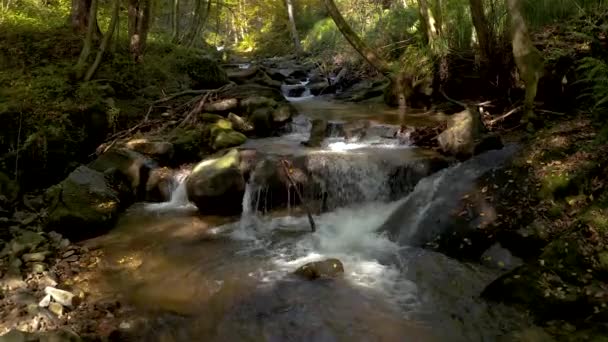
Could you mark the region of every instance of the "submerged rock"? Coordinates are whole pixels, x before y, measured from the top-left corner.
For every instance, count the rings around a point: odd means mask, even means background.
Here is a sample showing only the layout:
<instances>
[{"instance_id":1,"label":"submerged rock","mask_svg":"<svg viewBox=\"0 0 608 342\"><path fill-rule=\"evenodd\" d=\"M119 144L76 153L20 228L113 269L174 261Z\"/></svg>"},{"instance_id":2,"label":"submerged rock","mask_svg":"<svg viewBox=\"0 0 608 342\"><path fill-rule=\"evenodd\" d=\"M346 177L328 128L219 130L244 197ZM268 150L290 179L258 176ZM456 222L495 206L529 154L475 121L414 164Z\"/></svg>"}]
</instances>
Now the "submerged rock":
<instances>
[{"instance_id":1,"label":"submerged rock","mask_svg":"<svg viewBox=\"0 0 608 342\"><path fill-rule=\"evenodd\" d=\"M302 143L309 147L319 147L322 143L326 136L328 127L327 120L323 119L313 119L312 122L312 126L309 137L308 141Z\"/></svg>"},{"instance_id":2,"label":"submerged rock","mask_svg":"<svg viewBox=\"0 0 608 342\"><path fill-rule=\"evenodd\" d=\"M104 174L85 166L80 166L67 177L64 181L48 190L47 195L50 201L48 224L49 228L54 229L62 234L71 238L80 238L92 236L100 232L109 230L121 207L121 200L118 192L112 186Z\"/></svg>"},{"instance_id":3,"label":"submerged rock","mask_svg":"<svg viewBox=\"0 0 608 342\"><path fill-rule=\"evenodd\" d=\"M210 214L230 215L240 213L245 187L245 180L239 168L240 164L240 158L238 150L232 149L223 155L208 158L196 165L186 182L186 186L189 200L195 204L201 213Z\"/></svg>"},{"instance_id":4,"label":"submerged rock","mask_svg":"<svg viewBox=\"0 0 608 342\"><path fill-rule=\"evenodd\" d=\"M344 272L344 268L342 263L340 260L333 258L329 259L308 263L298 268L294 273L295 274L303 277L309 280L314 280L320 278L335 278L342 275Z\"/></svg>"}]
</instances>

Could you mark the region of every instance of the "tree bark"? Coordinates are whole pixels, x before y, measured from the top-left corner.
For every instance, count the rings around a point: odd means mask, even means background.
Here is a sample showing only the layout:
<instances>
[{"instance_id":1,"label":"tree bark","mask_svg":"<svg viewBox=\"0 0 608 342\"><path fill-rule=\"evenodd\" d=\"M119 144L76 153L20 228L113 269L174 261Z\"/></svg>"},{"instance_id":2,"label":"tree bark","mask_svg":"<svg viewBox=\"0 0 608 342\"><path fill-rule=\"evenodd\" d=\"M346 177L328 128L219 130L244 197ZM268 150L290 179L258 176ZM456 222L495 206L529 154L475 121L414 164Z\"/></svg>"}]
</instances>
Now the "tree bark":
<instances>
[{"instance_id":1,"label":"tree bark","mask_svg":"<svg viewBox=\"0 0 608 342\"><path fill-rule=\"evenodd\" d=\"M202 8L203 4L202 0L198 0L195 10L193 23L190 31L188 35L187 34L186 45L189 47L193 46L196 39L201 33L207 22L211 9L212 4L211 0L207 0L205 9Z\"/></svg>"},{"instance_id":2,"label":"tree bark","mask_svg":"<svg viewBox=\"0 0 608 342\"><path fill-rule=\"evenodd\" d=\"M544 69L544 60L540 52L533 44L530 38L527 26L521 10L521 5L520 0L507 0L509 18L511 30L513 55L519 72L519 75L525 85L524 115L522 119L522 123L526 123L534 117L534 101L536 97L539 81L542 76Z\"/></svg>"},{"instance_id":3,"label":"tree bark","mask_svg":"<svg viewBox=\"0 0 608 342\"><path fill-rule=\"evenodd\" d=\"M173 42L177 42L179 35L180 15L180 11L179 0L172 0L171 24L172 28L172 33L171 37Z\"/></svg>"},{"instance_id":4,"label":"tree bark","mask_svg":"<svg viewBox=\"0 0 608 342\"><path fill-rule=\"evenodd\" d=\"M300 55L302 51L298 32L294 17L293 10L293 5L292 0L285 0L288 15L289 23L289 27L294 43L295 50L298 55Z\"/></svg>"},{"instance_id":5,"label":"tree bark","mask_svg":"<svg viewBox=\"0 0 608 342\"><path fill-rule=\"evenodd\" d=\"M486 17L484 7L483 0L470 0L470 6L472 19L478 40L481 58L484 64L488 64L492 60L493 48L493 39L489 24Z\"/></svg>"},{"instance_id":6,"label":"tree bark","mask_svg":"<svg viewBox=\"0 0 608 342\"><path fill-rule=\"evenodd\" d=\"M89 26L90 10L93 0L72 0L71 7L70 20L70 26L77 32L81 34L86 34ZM94 37L99 35L100 31L96 18L95 17L94 24Z\"/></svg>"},{"instance_id":7,"label":"tree bark","mask_svg":"<svg viewBox=\"0 0 608 342\"><path fill-rule=\"evenodd\" d=\"M128 25L130 45L130 51L135 62L139 62L143 61L143 54L145 49L149 27L150 13L150 0L129 0L129 7L128 12L129 16Z\"/></svg>"},{"instance_id":8,"label":"tree bark","mask_svg":"<svg viewBox=\"0 0 608 342\"><path fill-rule=\"evenodd\" d=\"M333 0L324 0L326 8L339 30L354 49L373 67L382 74L390 78L391 72L389 65L385 60L366 45L352 29L345 20L339 11Z\"/></svg>"},{"instance_id":9,"label":"tree bark","mask_svg":"<svg viewBox=\"0 0 608 342\"><path fill-rule=\"evenodd\" d=\"M89 9L89 13L88 17L92 20L89 20L89 25L87 29L82 50L76 65L75 67L76 73L76 78L81 79L84 75L87 60L91 52L94 32L97 25L96 15L97 9L97 0L92 0Z\"/></svg>"},{"instance_id":10,"label":"tree bark","mask_svg":"<svg viewBox=\"0 0 608 342\"><path fill-rule=\"evenodd\" d=\"M421 30L423 34L423 39L425 44L432 46L435 40L435 36L433 24L431 21L431 16L428 4L426 0L418 0L419 9L420 25Z\"/></svg>"},{"instance_id":11,"label":"tree bark","mask_svg":"<svg viewBox=\"0 0 608 342\"><path fill-rule=\"evenodd\" d=\"M120 0L114 0L112 17L109 25L108 30L104 36L98 52L94 62L88 70L85 76L84 81L89 81L92 77L96 71L100 64L104 54L110 42L118 22L120 6Z\"/></svg>"},{"instance_id":12,"label":"tree bark","mask_svg":"<svg viewBox=\"0 0 608 342\"><path fill-rule=\"evenodd\" d=\"M441 36L442 35L443 27L443 16L441 4L441 0L434 0L434 10L433 10L435 22L434 25L437 36Z\"/></svg>"}]
</instances>

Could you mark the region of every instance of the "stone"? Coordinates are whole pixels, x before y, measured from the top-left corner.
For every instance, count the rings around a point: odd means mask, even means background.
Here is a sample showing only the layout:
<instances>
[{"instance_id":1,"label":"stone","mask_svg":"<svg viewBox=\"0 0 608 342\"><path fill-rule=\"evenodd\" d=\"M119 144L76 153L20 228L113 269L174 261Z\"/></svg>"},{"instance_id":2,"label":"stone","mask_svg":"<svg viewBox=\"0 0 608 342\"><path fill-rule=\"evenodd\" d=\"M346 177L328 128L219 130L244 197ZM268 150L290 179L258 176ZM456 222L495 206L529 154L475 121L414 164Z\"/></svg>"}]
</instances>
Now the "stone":
<instances>
[{"instance_id":1,"label":"stone","mask_svg":"<svg viewBox=\"0 0 608 342\"><path fill-rule=\"evenodd\" d=\"M65 329L59 329L61 330L50 331L46 332L40 336L39 342L79 342L83 340L71 330Z\"/></svg>"},{"instance_id":2,"label":"stone","mask_svg":"<svg viewBox=\"0 0 608 342\"><path fill-rule=\"evenodd\" d=\"M159 141L149 141L146 139L134 139L126 142L126 147L132 150L154 158L158 160L168 161L172 159L174 154L174 149L173 145L169 142Z\"/></svg>"},{"instance_id":3,"label":"stone","mask_svg":"<svg viewBox=\"0 0 608 342\"><path fill-rule=\"evenodd\" d=\"M277 107L272 113L272 119L275 124L283 124L290 121L293 115L297 114L297 112L295 108L290 104L282 104Z\"/></svg>"},{"instance_id":4,"label":"stone","mask_svg":"<svg viewBox=\"0 0 608 342\"><path fill-rule=\"evenodd\" d=\"M213 140L211 147L215 150L220 150L224 149L238 146L243 144L247 140L246 136L239 132L230 130L232 131L225 131L219 132Z\"/></svg>"},{"instance_id":5,"label":"stone","mask_svg":"<svg viewBox=\"0 0 608 342\"><path fill-rule=\"evenodd\" d=\"M49 252L37 252L35 253L30 253L24 254L21 259L25 262L39 262L44 261Z\"/></svg>"},{"instance_id":6,"label":"stone","mask_svg":"<svg viewBox=\"0 0 608 342\"><path fill-rule=\"evenodd\" d=\"M189 200L195 204L201 213L230 215L240 213L245 187L245 180L239 169L240 163L240 156L238 150L233 149L222 155L214 156L204 160L196 165L186 182L186 186Z\"/></svg>"},{"instance_id":7,"label":"stone","mask_svg":"<svg viewBox=\"0 0 608 342\"><path fill-rule=\"evenodd\" d=\"M121 208L121 201L119 193L113 188L103 173L81 165L67 177L63 182L49 190L49 196L52 200L48 218L48 227L57 231L71 238L81 238L90 237L110 229Z\"/></svg>"},{"instance_id":8,"label":"stone","mask_svg":"<svg viewBox=\"0 0 608 342\"><path fill-rule=\"evenodd\" d=\"M33 250L46 240L40 234L33 232L25 230L21 230L16 238L10 241L9 244L10 251L15 255L20 255L24 252Z\"/></svg>"},{"instance_id":9,"label":"stone","mask_svg":"<svg viewBox=\"0 0 608 342\"><path fill-rule=\"evenodd\" d=\"M64 311L64 307L60 304L56 302L50 302L48 306L49 311L50 311L54 314L59 317L63 316Z\"/></svg>"},{"instance_id":10,"label":"stone","mask_svg":"<svg viewBox=\"0 0 608 342\"><path fill-rule=\"evenodd\" d=\"M30 342L37 341L36 335L32 333L28 333L14 329L1 336L0 337L0 342Z\"/></svg>"},{"instance_id":11,"label":"stone","mask_svg":"<svg viewBox=\"0 0 608 342\"><path fill-rule=\"evenodd\" d=\"M301 276L310 280L314 280L320 278L335 278L342 275L344 272L344 268L342 263L340 260L333 258L315 262L311 262L304 265L298 268L294 273L295 274Z\"/></svg>"},{"instance_id":12,"label":"stone","mask_svg":"<svg viewBox=\"0 0 608 342\"><path fill-rule=\"evenodd\" d=\"M312 126L309 137L308 141L302 143L309 147L320 147L327 134L327 129L328 125L326 119L313 119L312 122Z\"/></svg>"},{"instance_id":13,"label":"stone","mask_svg":"<svg viewBox=\"0 0 608 342\"><path fill-rule=\"evenodd\" d=\"M53 300L62 305L65 306L71 307L73 303L73 298L76 296L70 292L63 290L58 289L53 287L47 286L44 290L45 293L51 296Z\"/></svg>"},{"instance_id":14,"label":"stone","mask_svg":"<svg viewBox=\"0 0 608 342\"><path fill-rule=\"evenodd\" d=\"M254 109L249 118L249 120L254 128L255 135L259 137L267 137L272 135L273 131L273 121L272 117L273 109L266 107Z\"/></svg>"},{"instance_id":15,"label":"stone","mask_svg":"<svg viewBox=\"0 0 608 342\"><path fill-rule=\"evenodd\" d=\"M254 128L251 124L241 117L233 113L229 113L227 118L231 122L234 129L242 133L246 133L251 132L255 129Z\"/></svg>"},{"instance_id":16,"label":"stone","mask_svg":"<svg viewBox=\"0 0 608 342\"><path fill-rule=\"evenodd\" d=\"M438 140L441 151L447 154L455 156L459 158L467 158L473 155L475 151L475 141L480 140L482 133L486 130L478 110L470 108L459 113L454 114L450 116L447 122L447 128L438 136Z\"/></svg>"},{"instance_id":17,"label":"stone","mask_svg":"<svg viewBox=\"0 0 608 342\"><path fill-rule=\"evenodd\" d=\"M156 162L140 153L129 149L121 148L114 148L102 154L94 161L86 165L91 169L109 175L115 188L119 189L118 193L125 203L128 200L134 201L138 195L144 196L145 186L151 170L157 167Z\"/></svg>"},{"instance_id":18,"label":"stone","mask_svg":"<svg viewBox=\"0 0 608 342\"><path fill-rule=\"evenodd\" d=\"M8 272L0 282L0 288L3 288L8 290L11 291L18 289L26 288L28 286L27 285L23 280L22 276L19 274L9 273Z\"/></svg>"},{"instance_id":19,"label":"stone","mask_svg":"<svg viewBox=\"0 0 608 342\"><path fill-rule=\"evenodd\" d=\"M327 80L321 80L321 81L310 83L307 86L311 93L313 95L317 96L325 94L329 94L335 92L335 87L333 87L329 84Z\"/></svg>"},{"instance_id":20,"label":"stone","mask_svg":"<svg viewBox=\"0 0 608 342\"><path fill-rule=\"evenodd\" d=\"M38 303L38 306L43 307L48 307L51 301L51 296L52 295L48 294Z\"/></svg>"},{"instance_id":21,"label":"stone","mask_svg":"<svg viewBox=\"0 0 608 342\"><path fill-rule=\"evenodd\" d=\"M31 269L33 273L37 273L39 274L44 272L47 270L47 266L43 263L37 262L31 264Z\"/></svg>"},{"instance_id":22,"label":"stone","mask_svg":"<svg viewBox=\"0 0 608 342\"><path fill-rule=\"evenodd\" d=\"M75 250L69 250L62 254L63 259L64 258L67 258L73 255L74 253L75 255Z\"/></svg>"},{"instance_id":23,"label":"stone","mask_svg":"<svg viewBox=\"0 0 608 342\"><path fill-rule=\"evenodd\" d=\"M148 179L146 186L146 193L145 200L151 202L162 202L169 201L171 196L172 191L175 185L174 172L173 170L167 167L163 167L152 170Z\"/></svg>"},{"instance_id":24,"label":"stone","mask_svg":"<svg viewBox=\"0 0 608 342\"><path fill-rule=\"evenodd\" d=\"M511 252L500 245L500 243L496 243L483 253L481 257L481 262L486 266L503 270L510 270L522 265L523 261L519 258L513 256Z\"/></svg>"},{"instance_id":25,"label":"stone","mask_svg":"<svg viewBox=\"0 0 608 342\"><path fill-rule=\"evenodd\" d=\"M64 259L65 262L74 262L78 261L79 257L76 255L72 255Z\"/></svg>"}]
</instances>

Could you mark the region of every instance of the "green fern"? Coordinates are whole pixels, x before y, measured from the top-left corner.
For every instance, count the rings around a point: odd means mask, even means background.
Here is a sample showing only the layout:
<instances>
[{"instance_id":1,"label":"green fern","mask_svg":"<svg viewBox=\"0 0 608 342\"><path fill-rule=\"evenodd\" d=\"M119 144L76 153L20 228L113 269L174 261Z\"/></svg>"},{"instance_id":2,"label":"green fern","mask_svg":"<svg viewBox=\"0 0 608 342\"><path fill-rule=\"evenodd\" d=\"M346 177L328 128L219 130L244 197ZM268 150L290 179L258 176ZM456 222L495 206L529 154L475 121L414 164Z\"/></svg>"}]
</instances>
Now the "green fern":
<instances>
[{"instance_id":1,"label":"green fern","mask_svg":"<svg viewBox=\"0 0 608 342\"><path fill-rule=\"evenodd\" d=\"M597 113L608 110L608 62L592 57L587 57L582 59L580 64L577 69L583 76L577 83L583 85L584 87L578 99L585 99L591 101L593 111Z\"/></svg>"}]
</instances>

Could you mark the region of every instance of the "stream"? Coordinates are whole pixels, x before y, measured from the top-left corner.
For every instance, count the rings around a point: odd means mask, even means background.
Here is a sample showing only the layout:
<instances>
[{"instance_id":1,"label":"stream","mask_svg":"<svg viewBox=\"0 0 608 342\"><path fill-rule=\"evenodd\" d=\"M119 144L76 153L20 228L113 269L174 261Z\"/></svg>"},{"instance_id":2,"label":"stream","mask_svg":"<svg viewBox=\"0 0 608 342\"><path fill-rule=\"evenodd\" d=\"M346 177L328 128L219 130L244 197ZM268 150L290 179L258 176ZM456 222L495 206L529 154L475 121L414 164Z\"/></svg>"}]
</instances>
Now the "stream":
<instances>
[{"instance_id":1,"label":"stream","mask_svg":"<svg viewBox=\"0 0 608 342\"><path fill-rule=\"evenodd\" d=\"M394 128L396 112L373 105L342 104L310 98L294 102L301 114L294 122L292 132L282 137L249 140L244 147L273 154L304 154L319 157L319 175L329 182L336 201L330 211L315 215L317 231L311 234L306 216L292 205L263 215L259 212L262 184L249 183L243 200L243 214L239 217L202 217L187 200L183 183L188 171L182 172L169 203L138 203L123 214L114 230L92 242L104 250L109 271L102 275L98 284L100 295L118 297L135 307L137 317L145 318L145 324L136 332L139 339L149 341L493 341L513 331L525 329L531 324L525 315L505 306L487 303L478 298L484 287L502 273L476 264L463 263L420 247L428 231L437 232L445 225L440 222L459 198L483 172L498 166L510 156L512 148L489 152L464 163L456 164L422 179L397 196L388 196L391 178L374 160L415 159L426 153L407 143L390 138L385 133ZM320 149L311 150L299 144L308 136L308 119L321 116L338 121L371 119L373 133L358 141L348 141L340 137L329 137ZM307 281L292 274L300 265L326 258L338 258L344 263L344 278Z\"/></svg>"}]
</instances>

